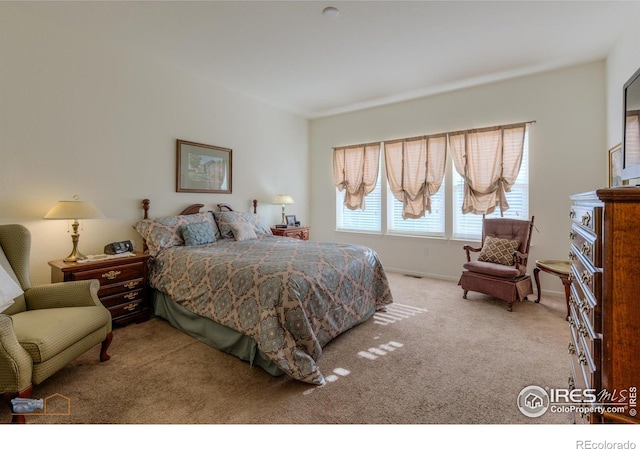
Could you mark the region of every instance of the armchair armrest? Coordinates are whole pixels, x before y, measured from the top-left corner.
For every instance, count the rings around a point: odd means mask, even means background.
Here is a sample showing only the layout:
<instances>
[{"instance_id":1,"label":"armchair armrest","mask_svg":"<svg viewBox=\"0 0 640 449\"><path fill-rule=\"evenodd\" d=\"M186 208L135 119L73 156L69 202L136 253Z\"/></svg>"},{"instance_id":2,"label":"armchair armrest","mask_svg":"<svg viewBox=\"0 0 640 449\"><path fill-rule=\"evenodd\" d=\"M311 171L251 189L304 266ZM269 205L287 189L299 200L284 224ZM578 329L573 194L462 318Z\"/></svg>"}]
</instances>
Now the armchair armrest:
<instances>
[{"instance_id":1,"label":"armchair armrest","mask_svg":"<svg viewBox=\"0 0 640 449\"><path fill-rule=\"evenodd\" d=\"M28 310L71 307L96 306L104 307L100 301L97 295L100 285L98 280L87 280L48 284L33 287L25 292L25 297Z\"/></svg>"},{"instance_id":2,"label":"armchair armrest","mask_svg":"<svg viewBox=\"0 0 640 449\"><path fill-rule=\"evenodd\" d=\"M478 248L472 247L468 245L464 245L463 248L466 252L467 263L471 261L470 252L480 252L482 248Z\"/></svg>"},{"instance_id":3,"label":"armchair armrest","mask_svg":"<svg viewBox=\"0 0 640 449\"><path fill-rule=\"evenodd\" d=\"M528 253L522 253L519 251L515 251L513 255L514 259L515 268L519 268L520 265L526 265L528 257Z\"/></svg>"},{"instance_id":4,"label":"armchair armrest","mask_svg":"<svg viewBox=\"0 0 640 449\"><path fill-rule=\"evenodd\" d=\"M12 318L8 315L0 314L0 374L0 393L16 393L31 385L33 362L31 357L18 341L14 331Z\"/></svg>"}]
</instances>

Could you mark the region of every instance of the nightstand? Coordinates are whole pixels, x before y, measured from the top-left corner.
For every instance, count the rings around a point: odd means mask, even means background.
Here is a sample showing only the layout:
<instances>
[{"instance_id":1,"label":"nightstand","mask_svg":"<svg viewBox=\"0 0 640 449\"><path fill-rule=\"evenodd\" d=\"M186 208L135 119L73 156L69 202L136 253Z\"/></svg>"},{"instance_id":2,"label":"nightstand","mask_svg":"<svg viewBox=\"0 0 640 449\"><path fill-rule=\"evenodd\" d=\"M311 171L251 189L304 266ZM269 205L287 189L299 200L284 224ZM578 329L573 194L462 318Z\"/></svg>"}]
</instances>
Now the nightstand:
<instances>
[{"instance_id":1,"label":"nightstand","mask_svg":"<svg viewBox=\"0 0 640 449\"><path fill-rule=\"evenodd\" d=\"M100 286L98 297L111 314L113 322L119 324L125 324L133 321L140 322L148 320L151 316L147 288L147 265L148 255L136 252L134 256L120 257L96 261L84 262L79 263L75 262L68 263L61 260L50 261L52 282L62 282L93 279L99 280Z\"/></svg>"},{"instance_id":2,"label":"nightstand","mask_svg":"<svg viewBox=\"0 0 640 449\"><path fill-rule=\"evenodd\" d=\"M272 227L271 230L274 236L281 236L294 238L302 240L309 240L309 234L310 226L289 226L286 228L280 228Z\"/></svg>"}]
</instances>

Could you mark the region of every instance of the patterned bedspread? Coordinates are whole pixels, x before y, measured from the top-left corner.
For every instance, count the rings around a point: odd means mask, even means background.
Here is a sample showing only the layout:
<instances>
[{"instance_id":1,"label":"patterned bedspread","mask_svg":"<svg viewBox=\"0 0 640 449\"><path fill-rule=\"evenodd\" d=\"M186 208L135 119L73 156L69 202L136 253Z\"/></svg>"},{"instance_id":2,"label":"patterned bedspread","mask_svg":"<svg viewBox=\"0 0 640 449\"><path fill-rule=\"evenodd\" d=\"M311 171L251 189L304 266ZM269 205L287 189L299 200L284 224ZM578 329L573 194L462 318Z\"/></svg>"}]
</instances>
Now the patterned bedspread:
<instances>
[{"instance_id":1,"label":"patterned bedspread","mask_svg":"<svg viewBox=\"0 0 640 449\"><path fill-rule=\"evenodd\" d=\"M199 246L177 246L163 250L157 255L150 271L151 286L168 295L185 308L253 338L262 352L278 365L280 369L295 379L314 384L324 384L324 379L316 364L322 352L322 347L335 337L358 324L371 315L372 311L393 302L386 276L376 253L365 246L315 242L269 236L265 236L257 239L241 241L223 239L211 244Z\"/></svg>"}]
</instances>

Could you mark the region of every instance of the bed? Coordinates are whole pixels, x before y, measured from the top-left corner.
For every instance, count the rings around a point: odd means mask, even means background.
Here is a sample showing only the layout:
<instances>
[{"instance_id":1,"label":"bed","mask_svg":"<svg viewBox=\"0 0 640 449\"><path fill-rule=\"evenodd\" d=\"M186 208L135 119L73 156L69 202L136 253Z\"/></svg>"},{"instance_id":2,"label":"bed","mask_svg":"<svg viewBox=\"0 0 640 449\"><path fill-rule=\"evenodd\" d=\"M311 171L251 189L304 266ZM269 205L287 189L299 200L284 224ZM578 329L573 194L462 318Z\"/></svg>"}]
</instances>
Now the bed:
<instances>
[{"instance_id":1,"label":"bed","mask_svg":"<svg viewBox=\"0 0 640 449\"><path fill-rule=\"evenodd\" d=\"M134 225L144 240L145 250L150 254L149 277L153 294L155 315L165 319L175 327L216 348L234 355L275 375L285 374L300 381L320 385L326 382L317 365L324 346L339 335L367 320L378 310L393 301L385 273L377 255L372 249L359 245L306 241L285 237L276 237L256 212L257 202L253 201L253 213L234 211L228 204L220 204L217 211L201 212L202 204L191 205L176 216L149 219L149 199L143 202L145 218Z\"/></svg>"}]
</instances>

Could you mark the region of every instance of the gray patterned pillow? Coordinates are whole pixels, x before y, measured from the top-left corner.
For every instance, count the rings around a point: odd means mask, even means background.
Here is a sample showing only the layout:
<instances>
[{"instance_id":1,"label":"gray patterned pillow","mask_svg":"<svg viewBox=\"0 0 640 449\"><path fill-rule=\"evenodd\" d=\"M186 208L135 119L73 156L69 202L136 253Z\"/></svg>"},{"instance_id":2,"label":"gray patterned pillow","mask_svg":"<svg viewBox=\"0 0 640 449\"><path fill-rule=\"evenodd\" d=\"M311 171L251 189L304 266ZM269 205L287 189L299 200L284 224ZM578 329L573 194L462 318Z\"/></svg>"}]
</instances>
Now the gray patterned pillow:
<instances>
[{"instance_id":1,"label":"gray patterned pillow","mask_svg":"<svg viewBox=\"0 0 640 449\"><path fill-rule=\"evenodd\" d=\"M243 219L232 223L229 225L232 231L234 237L236 241L239 241L255 239L257 238L256 232L255 232L252 224Z\"/></svg>"},{"instance_id":2,"label":"gray patterned pillow","mask_svg":"<svg viewBox=\"0 0 640 449\"><path fill-rule=\"evenodd\" d=\"M153 219L145 219L138 222L133 226L140 234L147 244L148 252L151 256L155 256L163 249L171 247L184 245L184 241L180 227L187 224L209 222L215 231L217 228L211 212L203 212L195 214L171 216Z\"/></svg>"},{"instance_id":3,"label":"gray patterned pillow","mask_svg":"<svg viewBox=\"0 0 640 449\"><path fill-rule=\"evenodd\" d=\"M193 246L202 245L215 242L215 232L211 223L205 222L200 223L193 223L181 226L181 230L184 240L186 246Z\"/></svg>"},{"instance_id":4,"label":"gray patterned pillow","mask_svg":"<svg viewBox=\"0 0 640 449\"><path fill-rule=\"evenodd\" d=\"M242 221L249 223L253 229L254 233L257 235L265 234L266 235L272 235L270 227L263 222L259 215L248 212L230 211L219 211L214 213L215 218L219 228L221 238L234 238L234 234L231 228L231 225Z\"/></svg>"},{"instance_id":5,"label":"gray patterned pillow","mask_svg":"<svg viewBox=\"0 0 640 449\"><path fill-rule=\"evenodd\" d=\"M509 266L514 265L513 253L517 250L520 245L520 241L514 240L504 239L487 236L477 260L496 263Z\"/></svg>"}]
</instances>

